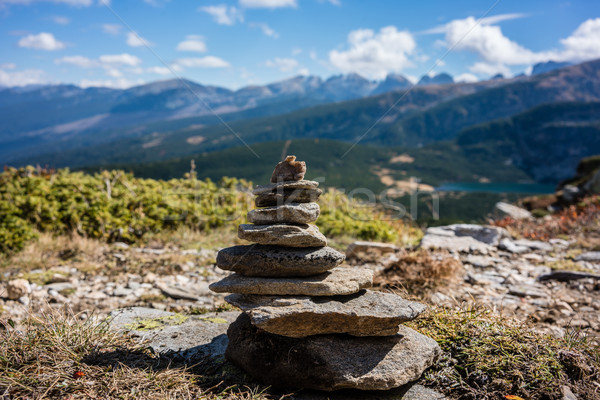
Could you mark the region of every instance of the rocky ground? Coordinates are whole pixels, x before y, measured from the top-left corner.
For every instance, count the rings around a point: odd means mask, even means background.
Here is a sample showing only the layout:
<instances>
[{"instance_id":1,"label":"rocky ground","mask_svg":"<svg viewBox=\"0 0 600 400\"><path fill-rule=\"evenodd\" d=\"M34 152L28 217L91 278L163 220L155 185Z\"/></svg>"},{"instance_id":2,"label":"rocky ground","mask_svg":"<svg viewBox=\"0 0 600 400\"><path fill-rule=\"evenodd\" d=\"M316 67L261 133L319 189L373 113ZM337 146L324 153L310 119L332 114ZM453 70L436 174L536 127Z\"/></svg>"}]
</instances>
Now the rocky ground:
<instances>
[{"instance_id":1,"label":"rocky ground","mask_svg":"<svg viewBox=\"0 0 600 400\"><path fill-rule=\"evenodd\" d=\"M426 233L422 245L433 259L453 258L463 266L445 286L437 286L423 293L426 301L438 305L451 305L462 302L473 302L488 305L498 312L533 321L540 330L560 336L573 329L600 336L600 253L575 248L573 241L560 239L540 240L513 240L505 229L491 228L493 237L488 238L479 230L472 231L472 235L454 236L456 229L431 228ZM40 310L46 307L58 308L67 305L84 318L90 313L103 317L113 310L130 306L141 306L176 312L201 313L224 305L223 296L209 291L208 285L221 279L230 273L214 266L217 249L182 250L175 247L147 248L129 246L123 243L115 243L96 249L94 264L107 267L88 270L81 265L89 265L88 254L63 255L61 262L46 269L33 269L26 273L6 270L3 281L0 285L2 316L17 321L25 317L30 309ZM395 266L406 256L408 250L385 245L381 246L365 243L362 249L354 254L350 250L348 261L349 265L368 265L379 274L379 282L386 282L387 287L402 287L403 278Z\"/></svg>"}]
</instances>

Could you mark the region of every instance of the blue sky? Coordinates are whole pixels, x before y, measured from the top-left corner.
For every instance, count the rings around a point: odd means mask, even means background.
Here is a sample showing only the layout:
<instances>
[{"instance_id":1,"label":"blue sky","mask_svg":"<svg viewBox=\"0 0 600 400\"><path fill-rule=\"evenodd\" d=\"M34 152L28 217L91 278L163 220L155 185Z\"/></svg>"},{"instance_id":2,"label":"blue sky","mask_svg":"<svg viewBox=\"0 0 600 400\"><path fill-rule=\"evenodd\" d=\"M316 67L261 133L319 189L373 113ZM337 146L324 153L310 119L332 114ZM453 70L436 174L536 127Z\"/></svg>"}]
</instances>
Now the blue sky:
<instances>
[{"instance_id":1,"label":"blue sky","mask_svg":"<svg viewBox=\"0 0 600 400\"><path fill-rule=\"evenodd\" d=\"M414 80L426 73L448 72L464 81L485 79L497 73L512 75L529 70L533 64L549 60L579 62L600 57L600 1L539 1L487 0L453 2L447 1L271 0L170 0L0 0L0 85L11 86L39 83L72 83L83 86L129 87L133 85L180 76L202 83L235 89L252 84L264 84L300 74L318 75L324 78L335 74L356 72L370 79L382 79L389 73L400 73Z\"/></svg>"}]
</instances>

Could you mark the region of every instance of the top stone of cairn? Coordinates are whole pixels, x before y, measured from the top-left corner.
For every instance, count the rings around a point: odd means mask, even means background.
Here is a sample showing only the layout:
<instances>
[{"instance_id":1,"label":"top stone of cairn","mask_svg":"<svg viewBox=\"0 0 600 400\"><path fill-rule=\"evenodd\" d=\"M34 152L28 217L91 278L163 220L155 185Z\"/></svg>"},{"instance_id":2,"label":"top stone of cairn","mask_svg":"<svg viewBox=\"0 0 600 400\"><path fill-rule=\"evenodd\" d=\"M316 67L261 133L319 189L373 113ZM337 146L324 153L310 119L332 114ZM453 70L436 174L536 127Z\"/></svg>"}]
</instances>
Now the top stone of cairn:
<instances>
[{"instance_id":1,"label":"top stone of cairn","mask_svg":"<svg viewBox=\"0 0 600 400\"><path fill-rule=\"evenodd\" d=\"M303 180L306 172L306 165L304 161L296 161L296 156L292 155L288 155L285 160L278 163L275 168L272 175L271 180L272 183L276 183L284 181L299 181Z\"/></svg>"}]
</instances>

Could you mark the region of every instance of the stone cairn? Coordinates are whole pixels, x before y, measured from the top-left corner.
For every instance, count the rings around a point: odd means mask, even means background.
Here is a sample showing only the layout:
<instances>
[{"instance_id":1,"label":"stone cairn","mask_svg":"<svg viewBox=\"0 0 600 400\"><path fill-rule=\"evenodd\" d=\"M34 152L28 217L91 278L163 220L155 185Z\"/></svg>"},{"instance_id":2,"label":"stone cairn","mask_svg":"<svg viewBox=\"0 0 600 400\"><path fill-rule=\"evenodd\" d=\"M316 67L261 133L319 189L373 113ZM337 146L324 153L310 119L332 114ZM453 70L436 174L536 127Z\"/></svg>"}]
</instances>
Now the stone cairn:
<instances>
[{"instance_id":1,"label":"stone cairn","mask_svg":"<svg viewBox=\"0 0 600 400\"><path fill-rule=\"evenodd\" d=\"M418 316L427 308L422 304L405 300L394 294L365 290L372 285L373 273L371 269L340 267L345 258L343 254L327 246L327 239L313 223L319 217L320 209L316 201L322 192L315 181L303 180L306 170L305 162L295 161L295 156L289 156L275 167L270 184L256 187L253 191L257 208L248 213L249 224L239 225L238 236L255 244L225 248L218 253L217 266L235 273L209 286L214 292L233 293L225 298L228 302L244 311L227 331L229 341L225 356L252 376L266 384L281 388L305 388L330 391L340 389L385 390L401 386L419 378L424 370L433 364L441 352L436 342L401 324Z\"/></svg>"}]
</instances>

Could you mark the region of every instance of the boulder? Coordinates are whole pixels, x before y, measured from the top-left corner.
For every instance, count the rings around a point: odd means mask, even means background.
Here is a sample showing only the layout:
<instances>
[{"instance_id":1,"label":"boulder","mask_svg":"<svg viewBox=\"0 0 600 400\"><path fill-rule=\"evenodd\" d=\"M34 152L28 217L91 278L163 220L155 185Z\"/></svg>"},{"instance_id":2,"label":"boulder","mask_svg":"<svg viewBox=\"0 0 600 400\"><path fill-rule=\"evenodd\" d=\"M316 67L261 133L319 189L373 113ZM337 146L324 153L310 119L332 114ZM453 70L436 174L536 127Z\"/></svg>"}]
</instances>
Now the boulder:
<instances>
[{"instance_id":1,"label":"boulder","mask_svg":"<svg viewBox=\"0 0 600 400\"><path fill-rule=\"evenodd\" d=\"M362 289L372 287L373 271L367 268L355 268L337 267L325 273L309 277L297 278L277 278L247 277L238 274L234 274L210 285L210 289L219 293L232 293L266 295L292 295L325 296L347 295L356 293Z\"/></svg>"},{"instance_id":2,"label":"boulder","mask_svg":"<svg viewBox=\"0 0 600 400\"><path fill-rule=\"evenodd\" d=\"M386 243L363 241L355 241L348 246L346 252L346 258L359 258L362 256L380 256L384 254L391 253L395 252L399 248L392 244Z\"/></svg>"},{"instance_id":3,"label":"boulder","mask_svg":"<svg viewBox=\"0 0 600 400\"><path fill-rule=\"evenodd\" d=\"M518 246L523 246L533 250L538 250L546 252L552 251L554 248L551 244L543 241L535 240L520 239L514 241L514 244Z\"/></svg>"},{"instance_id":4,"label":"boulder","mask_svg":"<svg viewBox=\"0 0 600 400\"><path fill-rule=\"evenodd\" d=\"M322 193L322 189L296 189L294 190L285 190L277 192L262 193L256 196L255 201L255 206L260 207L275 206L293 203L308 203L317 201L319 197Z\"/></svg>"},{"instance_id":5,"label":"boulder","mask_svg":"<svg viewBox=\"0 0 600 400\"><path fill-rule=\"evenodd\" d=\"M320 213L320 206L316 203L313 202L309 203L298 203L284 204L280 206L274 206L256 209L249 211L247 215L249 222L259 225L285 223L307 224L316 221Z\"/></svg>"},{"instance_id":6,"label":"boulder","mask_svg":"<svg viewBox=\"0 0 600 400\"><path fill-rule=\"evenodd\" d=\"M600 263L600 251L593 251L591 252L586 252L579 255L574 259L577 261L583 261L595 263Z\"/></svg>"},{"instance_id":7,"label":"boulder","mask_svg":"<svg viewBox=\"0 0 600 400\"><path fill-rule=\"evenodd\" d=\"M274 334L291 337L302 337L313 335L335 333L347 333L354 336L385 336L394 335L398 330L398 325L404 322L412 320L425 311L426 306L420 303L408 301L395 294L363 290L355 294L347 296L323 297L285 296L287 297L233 294L228 296L224 299L231 304L240 308L249 315L254 325L261 329Z\"/></svg>"},{"instance_id":8,"label":"boulder","mask_svg":"<svg viewBox=\"0 0 600 400\"><path fill-rule=\"evenodd\" d=\"M286 181L298 181L303 180L304 176L306 172L306 166L305 162L301 161L296 161L296 156L290 155L292 156L287 156L285 160L278 163L275 168L272 174L271 181L273 183L281 182Z\"/></svg>"},{"instance_id":9,"label":"boulder","mask_svg":"<svg viewBox=\"0 0 600 400\"><path fill-rule=\"evenodd\" d=\"M16 279L10 280L7 284L6 291L7 289L7 295L8 299L13 300L17 300L22 297L27 295L27 294L31 293L31 288L29 282L25 279Z\"/></svg>"},{"instance_id":10,"label":"boulder","mask_svg":"<svg viewBox=\"0 0 600 400\"><path fill-rule=\"evenodd\" d=\"M262 225L240 224L238 228L238 237L258 244L297 247L322 247L327 245L327 240L323 234L321 234L317 226L308 224L296 225L279 224L273 225Z\"/></svg>"},{"instance_id":11,"label":"boulder","mask_svg":"<svg viewBox=\"0 0 600 400\"><path fill-rule=\"evenodd\" d=\"M479 252L485 254L492 250L493 246L497 246L502 238L509 237L509 233L505 229L492 226L486 226L467 224L456 224L454 225L428 228L421 242L421 247L431 249L435 248L458 252Z\"/></svg>"},{"instance_id":12,"label":"boulder","mask_svg":"<svg viewBox=\"0 0 600 400\"><path fill-rule=\"evenodd\" d=\"M531 219L533 215L529 211L523 208L504 202L496 202L496 208L505 214L514 219Z\"/></svg>"},{"instance_id":13,"label":"boulder","mask_svg":"<svg viewBox=\"0 0 600 400\"><path fill-rule=\"evenodd\" d=\"M155 352L187 360L193 363L200 362L217 361L222 358L228 343L226 333L230 323L238 318L241 313L234 311L218 313L209 313L198 316L185 316L181 314L143 307L130 307L113 311L109 314L110 327L114 330L128 332L147 347Z\"/></svg>"},{"instance_id":14,"label":"boulder","mask_svg":"<svg viewBox=\"0 0 600 400\"><path fill-rule=\"evenodd\" d=\"M318 189L319 183L315 181L305 180L301 180L299 181L286 181L278 183L273 183L265 185L258 185L253 189L252 194L255 195L280 191L300 189Z\"/></svg>"},{"instance_id":15,"label":"boulder","mask_svg":"<svg viewBox=\"0 0 600 400\"><path fill-rule=\"evenodd\" d=\"M245 276L274 277L296 277L316 275L334 268L342 263L345 258L343 254L329 247L313 248L289 248L278 246L255 245L236 246L223 249L218 252L216 262L221 269L233 271Z\"/></svg>"},{"instance_id":16,"label":"boulder","mask_svg":"<svg viewBox=\"0 0 600 400\"><path fill-rule=\"evenodd\" d=\"M519 254L529 251L529 247L520 245L518 245L514 242L507 238L503 238L500 242L498 246L501 249L510 252L510 253Z\"/></svg>"},{"instance_id":17,"label":"boulder","mask_svg":"<svg viewBox=\"0 0 600 400\"><path fill-rule=\"evenodd\" d=\"M398 387L418 379L426 368L432 365L442 353L435 341L405 326L401 326L398 334L386 337L356 337L344 335L322 335L299 339L270 334L253 326L248 315L242 314L228 329L229 344L226 351L226 357L231 361L265 384L287 389L294 388L304 388L328 391L350 388L365 390L387 390Z\"/></svg>"}]
</instances>

